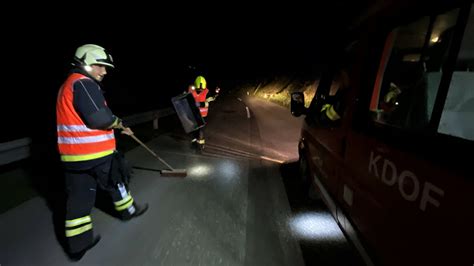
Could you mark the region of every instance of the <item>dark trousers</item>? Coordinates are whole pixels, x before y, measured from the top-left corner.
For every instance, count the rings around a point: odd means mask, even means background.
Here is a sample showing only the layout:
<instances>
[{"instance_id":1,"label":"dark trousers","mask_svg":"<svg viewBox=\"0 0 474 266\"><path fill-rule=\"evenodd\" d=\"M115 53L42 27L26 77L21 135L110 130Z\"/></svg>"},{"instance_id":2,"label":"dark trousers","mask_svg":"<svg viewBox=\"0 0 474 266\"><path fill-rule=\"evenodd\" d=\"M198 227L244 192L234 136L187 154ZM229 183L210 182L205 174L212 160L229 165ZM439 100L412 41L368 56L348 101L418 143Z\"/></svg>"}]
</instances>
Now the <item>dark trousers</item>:
<instances>
[{"instance_id":1,"label":"dark trousers","mask_svg":"<svg viewBox=\"0 0 474 266\"><path fill-rule=\"evenodd\" d=\"M95 203L96 193L98 186L102 188L109 193L115 205L115 209L123 219L127 218L135 212L135 208L133 203L133 199L125 185L121 183L115 184L111 184L109 176L111 160L107 160L97 165L93 165L90 169L79 169L72 167L70 163L65 163L65 179L67 197L66 208L66 220L65 224L66 240L70 252L74 253L81 251L89 246L93 241L93 235L92 220L90 214ZM86 165L81 161L82 168Z\"/></svg>"},{"instance_id":2,"label":"dark trousers","mask_svg":"<svg viewBox=\"0 0 474 266\"><path fill-rule=\"evenodd\" d=\"M200 140L204 140L205 139L204 136L204 127L201 128L192 132L193 142L194 140L194 139L198 141Z\"/></svg>"},{"instance_id":3,"label":"dark trousers","mask_svg":"<svg viewBox=\"0 0 474 266\"><path fill-rule=\"evenodd\" d=\"M193 138L193 142L195 142L195 140L198 145L203 145L205 144L205 140L204 131L205 126L202 127L196 130L191 133ZM205 119L203 116L203 120L205 121Z\"/></svg>"}]
</instances>

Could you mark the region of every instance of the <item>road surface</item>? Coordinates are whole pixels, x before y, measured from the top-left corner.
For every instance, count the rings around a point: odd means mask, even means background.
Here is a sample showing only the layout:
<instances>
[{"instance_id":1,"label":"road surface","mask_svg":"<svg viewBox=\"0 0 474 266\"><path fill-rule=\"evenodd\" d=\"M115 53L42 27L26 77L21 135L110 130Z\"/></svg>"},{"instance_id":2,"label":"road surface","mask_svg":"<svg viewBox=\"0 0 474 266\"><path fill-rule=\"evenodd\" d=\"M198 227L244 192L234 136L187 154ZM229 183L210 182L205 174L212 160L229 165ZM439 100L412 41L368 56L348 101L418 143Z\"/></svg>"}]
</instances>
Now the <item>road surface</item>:
<instances>
[{"instance_id":1,"label":"road surface","mask_svg":"<svg viewBox=\"0 0 474 266\"><path fill-rule=\"evenodd\" d=\"M145 215L127 222L118 220L98 206L92 213L94 233L102 235L102 240L79 261L74 263L68 260L61 243L61 220L57 195L53 192L49 196L41 194L0 215L0 265L240 265L362 265L332 218L321 203L312 201L303 195L297 182L297 144L302 118L293 118L287 109L255 98L241 98L229 95L212 102L206 132L206 147L202 153L196 153L190 147L190 138L179 125L169 130L162 130L152 138L147 138L147 144L174 167L187 169L188 174L186 178L161 177L158 172L145 169L159 169L163 166L143 148L138 146L128 151L125 156L135 168L130 191L137 202L148 202L151 206Z\"/></svg>"}]
</instances>

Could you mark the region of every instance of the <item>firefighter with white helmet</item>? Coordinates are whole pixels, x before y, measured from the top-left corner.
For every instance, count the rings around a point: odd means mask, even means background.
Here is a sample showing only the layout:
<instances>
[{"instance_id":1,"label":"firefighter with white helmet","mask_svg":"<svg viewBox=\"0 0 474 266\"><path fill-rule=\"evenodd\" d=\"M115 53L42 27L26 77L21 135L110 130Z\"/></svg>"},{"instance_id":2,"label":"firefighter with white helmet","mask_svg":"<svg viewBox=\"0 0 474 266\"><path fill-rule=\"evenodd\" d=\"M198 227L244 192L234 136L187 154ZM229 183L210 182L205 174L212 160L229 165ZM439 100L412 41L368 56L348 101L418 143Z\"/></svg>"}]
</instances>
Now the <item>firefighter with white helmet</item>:
<instances>
[{"instance_id":1,"label":"firefighter with white helmet","mask_svg":"<svg viewBox=\"0 0 474 266\"><path fill-rule=\"evenodd\" d=\"M114 68L113 61L111 55L107 53L103 47L97 45L91 44L87 44L81 46L77 48L74 59L78 65L90 66L95 65L99 65L108 66Z\"/></svg>"},{"instance_id":2,"label":"firefighter with white helmet","mask_svg":"<svg viewBox=\"0 0 474 266\"><path fill-rule=\"evenodd\" d=\"M121 119L114 115L107 105L103 95L101 82L107 73L107 68L114 68L113 60L103 47L92 44L86 44L81 46L76 50L72 69L59 91L56 104L57 136L58 149L65 172L65 182L67 194L65 225L65 233L68 253L72 260L78 260L100 240L100 236L93 237L91 213L95 200L97 186L109 193L114 203L115 209L123 220L128 220L144 213L149 208L147 204L140 206L133 199L128 189L126 171L118 171L114 170L121 159L117 152L114 134L114 129L121 129L124 134L133 134L130 128L123 126Z\"/></svg>"}]
</instances>

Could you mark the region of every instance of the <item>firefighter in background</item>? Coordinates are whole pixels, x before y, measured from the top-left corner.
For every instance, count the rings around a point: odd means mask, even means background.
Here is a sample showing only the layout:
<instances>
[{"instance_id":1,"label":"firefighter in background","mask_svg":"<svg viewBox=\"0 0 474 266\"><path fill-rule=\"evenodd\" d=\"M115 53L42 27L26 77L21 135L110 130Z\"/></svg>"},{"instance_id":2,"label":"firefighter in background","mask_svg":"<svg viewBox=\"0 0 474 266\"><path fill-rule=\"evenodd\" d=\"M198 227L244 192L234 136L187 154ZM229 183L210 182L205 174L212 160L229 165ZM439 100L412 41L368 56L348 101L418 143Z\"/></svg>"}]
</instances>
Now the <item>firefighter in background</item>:
<instances>
[{"instance_id":1,"label":"firefighter in background","mask_svg":"<svg viewBox=\"0 0 474 266\"><path fill-rule=\"evenodd\" d=\"M95 202L97 186L109 193L115 205L115 209L123 220L128 220L144 213L149 208L147 204L140 206L133 199L125 183L116 178L109 176L111 172L117 173L111 167L116 154L116 144L114 136L114 129L122 129L123 134L133 134L130 128L123 126L121 119L114 115L107 106L103 94L101 82L107 73L106 67L114 68L112 58L100 45L86 44L76 49L74 60L74 67L60 89L58 94L56 107L57 125L57 138L60 157L65 171L65 180L67 196L65 224L66 248L71 259L76 261L82 258L85 253L99 242L100 236L93 237L92 220L90 214Z\"/></svg>"},{"instance_id":2,"label":"firefighter in background","mask_svg":"<svg viewBox=\"0 0 474 266\"><path fill-rule=\"evenodd\" d=\"M344 111L344 107L343 100L345 92L349 85L349 77L346 70L342 69L337 72L331 86L328 95L325 100L320 111L319 121L324 125L329 125L334 126L339 124L341 120L342 115Z\"/></svg>"},{"instance_id":3,"label":"firefighter in background","mask_svg":"<svg viewBox=\"0 0 474 266\"><path fill-rule=\"evenodd\" d=\"M189 86L189 92L193 95L196 105L199 109L202 117L206 123L206 118L208 114L209 107L209 103L215 100L217 97L220 89L218 87L215 92L215 96L211 96L211 94L207 86L207 82L203 76L198 76L194 82L194 86ZM201 128L193 132L192 133L192 146L199 150L201 150L205 147L204 127Z\"/></svg>"},{"instance_id":4,"label":"firefighter in background","mask_svg":"<svg viewBox=\"0 0 474 266\"><path fill-rule=\"evenodd\" d=\"M388 91L383 98L383 100L380 105L382 109L385 112L390 113L396 109L399 104L398 99L402 91L401 90L395 83L391 82Z\"/></svg>"}]
</instances>

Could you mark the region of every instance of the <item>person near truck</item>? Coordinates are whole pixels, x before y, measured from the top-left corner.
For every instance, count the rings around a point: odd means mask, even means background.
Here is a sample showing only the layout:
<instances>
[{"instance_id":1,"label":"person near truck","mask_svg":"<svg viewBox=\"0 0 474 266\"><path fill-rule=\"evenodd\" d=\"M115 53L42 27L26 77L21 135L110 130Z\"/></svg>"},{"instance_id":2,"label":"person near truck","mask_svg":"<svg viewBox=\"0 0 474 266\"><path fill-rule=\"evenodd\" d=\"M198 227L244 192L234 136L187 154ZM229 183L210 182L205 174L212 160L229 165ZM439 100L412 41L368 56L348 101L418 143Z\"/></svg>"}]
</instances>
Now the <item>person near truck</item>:
<instances>
[{"instance_id":1,"label":"person near truck","mask_svg":"<svg viewBox=\"0 0 474 266\"><path fill-rule=\"evenodd\" d=\"M116 211L123 220L129 220L142 214L148 209L148 204L140 205L134 200L126 183L121 179L110 175L111 172L118 173L112 169L117 152L114 134L114 129L121 129L123 134L133 134L130 128L124 126L120 118L113 114L105 101L101 82L107 74L107 70L114 67L112 58L103 47L92 44L86 44L77 48L74 58L73 68L59 90L56 107L57 133L57 144L65 175L65 182L67 195L65 225L66 249L71 259L75 261L80 260L86 252L96 245L100 239L99 235L94 237L91 211L95 203L96 193L98 187L109 193Z\"/></svg>"}]
</instances>

